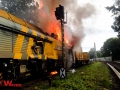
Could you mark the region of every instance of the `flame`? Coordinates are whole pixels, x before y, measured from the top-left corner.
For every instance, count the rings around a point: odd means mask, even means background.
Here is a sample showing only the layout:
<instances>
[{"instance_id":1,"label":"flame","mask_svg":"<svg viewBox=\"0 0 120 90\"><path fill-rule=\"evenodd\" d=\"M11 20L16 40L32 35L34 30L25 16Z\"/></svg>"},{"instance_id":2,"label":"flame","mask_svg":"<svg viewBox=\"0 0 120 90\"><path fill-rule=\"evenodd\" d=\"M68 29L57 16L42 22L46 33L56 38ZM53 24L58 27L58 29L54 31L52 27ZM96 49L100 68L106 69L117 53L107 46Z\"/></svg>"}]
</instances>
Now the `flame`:
<instances>
[{"instance_id":1,"label":"flame","mask_svg":"<svg viewBox=\"0 0 120 90\"><path fill-rule=\"evenodd\" d=\"M60 41L62 41L61 29L60 26L56 25L53 26L53 31L56 35L57 34L59 42ZM67 35L64 39L65 43L70 46L73 46L73 44L70 44L69 40L67 39Z\"/></svg>"},{"instance_id":2,"label":"flame","mask_svg":"<svg viewBox=\"0 0 120 90\"><path fill-rule=\"evenodd\" d=\"M56 24L56 22L54 22L53 30L52 31L56 34L57 34L59 42L60 41L62 41L61 29L60 25ZM67 36L66 36L64 41L66 41L64 42L70 46L72 46L72 44L70 44L69 40L67 38Z\"/></svg>"},{"instance_id":3,"label":"flame","mask_svg":"<svg viewBox=\"0 0 120 90\"><path fill-rule=\"evenodd\" d=\"M65 43L68 44L69 44L69 42L65 37Z\"/></svg>"},{"instance_id":4,"label":"flame","mask_svg":"<svg viewBox=\"0 0 120 90\"><path fill-rule=\"evenodd\" d=\"M43 0L34 0L36 4L40 4L38 5L39 7L39 11L38 9L39 16L40 18L38 19L41 19L42 22L39 24L42 29L46 31L45 32L49 33L49 34L53 33L57 35L57 39L60 41L62 41L61 26L59 21L57 20L56 19L55 14L53 12L55 11L51 10L53 11L50 11L45 8L47 6L43 5L45 4L45 1ZM65 36L64 41L64 42L70 46L71 46L71 45L67 36L65 34L64 38Z\"/></svg>"},{"instance_id":5,"label":"flame","mask_svg":"<svg viewBox=\"0 0 120 90\"><path fill-rule=\"evenodd\" d=\"M49 74L51 75L55 75L59 73L56 71L54 71Z\"/></svg>"},{"instance_id":6,"label":"flame","mask_svg":"<svg viewBox=\"0 0 120 90\"><path fill-rule=\"evenodd\" d=\"M53 31L55 35L56 34L58 36L58 40L61 41L62 41L61 36L61 32L60 23L58 21L54 21L52 25L52 33ZM49 25L48 27L50 27Z\"/></svg>"},{"instance_id":7,"label":"flame","mask_svg":"<svg viewBox=\"0 0 120 90\"><path fill-rule=\"evenodd\" d=\"M58 37L58 40L62 41L61 40L61 33L57 33Z\"/></svg>"}]
</instances>

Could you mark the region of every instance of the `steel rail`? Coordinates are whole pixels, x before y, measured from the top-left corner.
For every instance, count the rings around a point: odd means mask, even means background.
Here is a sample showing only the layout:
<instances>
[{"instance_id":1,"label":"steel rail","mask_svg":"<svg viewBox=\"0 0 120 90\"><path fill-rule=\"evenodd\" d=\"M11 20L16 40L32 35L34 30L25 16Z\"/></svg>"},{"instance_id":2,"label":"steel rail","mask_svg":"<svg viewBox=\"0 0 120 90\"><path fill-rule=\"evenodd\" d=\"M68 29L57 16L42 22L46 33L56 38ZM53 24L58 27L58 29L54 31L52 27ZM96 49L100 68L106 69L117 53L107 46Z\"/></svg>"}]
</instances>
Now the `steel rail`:
<instances>
[{"instance_id":1,"label":"steel rail","mask_svg":"<svg viewBox=\"0 0 120 90\"><path fill-rule=\"evenodd\" d=\"M108 63L107 64L114 72L118 77L120 80L120 74L113 66Z\"/></svg>"}]
</instances>

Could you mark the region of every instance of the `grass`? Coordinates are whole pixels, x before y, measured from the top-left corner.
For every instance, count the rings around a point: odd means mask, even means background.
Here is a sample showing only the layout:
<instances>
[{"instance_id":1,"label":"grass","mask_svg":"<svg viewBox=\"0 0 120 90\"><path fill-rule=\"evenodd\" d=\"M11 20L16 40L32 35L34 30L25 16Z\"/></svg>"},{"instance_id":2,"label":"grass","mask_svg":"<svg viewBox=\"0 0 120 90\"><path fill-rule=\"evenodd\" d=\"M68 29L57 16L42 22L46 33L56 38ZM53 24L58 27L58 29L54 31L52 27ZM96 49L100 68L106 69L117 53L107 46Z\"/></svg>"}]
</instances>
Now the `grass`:
<instances>
[{"instance_id":1,"label":"grass","mask_svg":"<svg viewBox=\"0 0 120 90\"><path fill-rule=\"evenodd\" d=\"M95 62L89 65L84 66L76 70L76 72L74 74L70 72L67 74L67 78L63 79L61 79L58 77L57 77L53 80L52 81L52 85L50 88L48 83L38 83L31 86L28 90L34 90L32 89L36 87L37 89L38 90L109 90L111 85L112 85L112 80L111 82L110 77L111 79L109 69L101 62Z\"/></svg>"}]
</instances>

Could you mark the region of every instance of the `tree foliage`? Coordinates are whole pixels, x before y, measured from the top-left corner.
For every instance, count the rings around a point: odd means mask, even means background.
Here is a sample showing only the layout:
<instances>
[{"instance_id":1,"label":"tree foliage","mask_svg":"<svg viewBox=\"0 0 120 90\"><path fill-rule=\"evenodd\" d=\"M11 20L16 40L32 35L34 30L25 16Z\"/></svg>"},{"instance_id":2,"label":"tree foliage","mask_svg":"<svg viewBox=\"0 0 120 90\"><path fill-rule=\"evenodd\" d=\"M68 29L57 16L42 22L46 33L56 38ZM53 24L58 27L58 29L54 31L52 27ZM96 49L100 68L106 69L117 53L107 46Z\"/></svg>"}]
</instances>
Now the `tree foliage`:
<instances>
[{"instance_id":1,"label":"tree foliage","mask_svg":"<svg viewBox=\"0 0 120 90\"><path fill-rule=\"evenodd\" d=\"M91 48L89 52L90 59L96 58L95 57L95 49L93 48ZM96 52L97 58L100 58L102 55L101 51L99 50L97 51Z\"/></svg>"},{"instance_id":2,"label":"tree foliage","mask_svg":"<svg viewBox=\"0 0 120 90\"><path fill-rule=\"evenodd\" d=\"M106 9L112 12L114 17L114 21L112 26L110 27L116 32L118 32L118 37L120 37L120 13L119 15L120 11L120 0L115 0L114 4L112 6L106 7Z\"/></svg>"},{"instance_id":3,"label":"tree foliage","mask_svg":"<svg viewBox=\"0 0 120 90\"><path fill-rule=\"evenodd\" d=\"M112 60L119 60L120 58L120 53L119 55L120 51L120 39L118 38L111 38L107 39L104 43L104 44L101 49L101 53L102 52L104 57L112 56Z\"/></svg>"},{"instance_id":4,"label":"tree foliage","mask_svg":"<svg viewBox=\"0 0 120 90\"><path fill-rule=\"evenodd\" d=\"M95 57L95 49L93 48L91 48L89 52L90 59L96 58Z\"/></svg>"},{"instance_id":5,"label":"tree foliage","mask_svg":"<svg viewBox=\"0 0 120 90\"><path fill-rule=\"evenodd\" d=\"M0 8L10 13L23 19L31 23L36 24L35 21L36 23L36 19L37 20L35 15L34 15L37 8L36 4L35 4L34 0L1 0L1 5L3 6Z\"/></svg>"},{"instance_id":6,"label":"tree foliage","mask_svg":"<svg viewBox=\"0 0 120 90\"><path fill-rule=\"evenodd\" d=\"M96 51L97 57L98 58L102 57L102 54L100 50L98 51Z\"/></svg>"}]
</instances>

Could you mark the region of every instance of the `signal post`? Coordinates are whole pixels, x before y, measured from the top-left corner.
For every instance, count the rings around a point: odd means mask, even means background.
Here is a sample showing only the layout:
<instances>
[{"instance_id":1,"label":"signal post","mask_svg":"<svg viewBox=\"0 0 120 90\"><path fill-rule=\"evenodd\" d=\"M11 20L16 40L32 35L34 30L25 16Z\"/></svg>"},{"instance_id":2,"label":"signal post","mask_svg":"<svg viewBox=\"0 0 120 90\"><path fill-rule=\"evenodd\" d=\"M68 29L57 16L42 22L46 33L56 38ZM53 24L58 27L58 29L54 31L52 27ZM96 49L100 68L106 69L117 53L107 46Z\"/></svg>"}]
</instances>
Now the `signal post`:
<instances>
[{"instance_id":1,"label":"signal post","mask_svg":"<svg viewBox=\"0 0 120 90\"><path fill-rule=\"evenodd\" d=\"M61 26L62 32L61 30L62 36L62 57L64 69L66 66L65 53L65 48L64 35L64 23L62 22L64 22L61 18Z\"/></svg>"},{"instance_id":2,"label":"signal post","mask_svg":"<svg viewBox=\"0 0 120 90\"><path fill-rule=\"evenodd\" d=\"M62 39L62 62L64 69L66 66L65 53L65 48L64 35L64 23L67 23L65 22L64 21L64 7L60 5L58 5L60 6L56 8L55 15L57 20L60 20L61 25L61 29Z\"/></svg>"}]
</instances>

